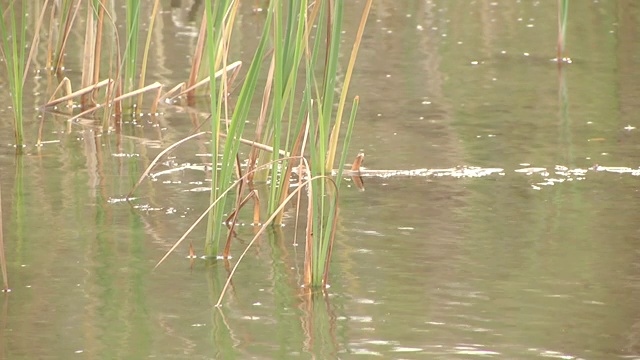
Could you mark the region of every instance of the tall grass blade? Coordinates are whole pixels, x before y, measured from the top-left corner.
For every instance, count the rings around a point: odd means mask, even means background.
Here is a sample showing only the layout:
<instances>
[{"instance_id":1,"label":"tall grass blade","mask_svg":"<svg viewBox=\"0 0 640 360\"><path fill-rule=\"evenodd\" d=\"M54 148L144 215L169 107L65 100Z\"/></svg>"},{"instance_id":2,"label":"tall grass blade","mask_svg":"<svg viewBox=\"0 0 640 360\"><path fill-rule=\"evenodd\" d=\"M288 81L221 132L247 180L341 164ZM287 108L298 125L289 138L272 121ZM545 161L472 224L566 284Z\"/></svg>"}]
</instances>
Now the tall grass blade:
<instances>
[{"instance_id":1,"label":"tall grass blade","mask_svg":"<svg viewBox=\"0 0 640 360\"><path fill-rule=\"evenodd\" d=\"M295 154L301 154L296 147L296 142L300 147L300 135L304 134L305 122L308 104L303 102L299 107L297 116L294 116L294 110L297 105L295 99L295 90L306 43L306 29L309 25L307 15L307 1L285 3L278 1L278 7L274 13L274 47L272 63L273 67L273 77L268 77L271 81L267 85L273 87L271 103L267 104L263 101L263 110L271 104L271 111L267 123L267 130L263 139L264 143L270 140L275 149L283 148ZM291 164L284 162L276 167L272 167L270 175L273 186L270 187L268 206L268 211L272 212L287 195L291 171ZM275 225L280 225L282 221L282 213L275 220ZM277 159L277 152L273 152L271 159ZM282 168L288 169L283 174Z\"/></svg>"},{"instance_id":2,"label":"tall grass blade","mask_svg":"<svg viewBox=\"0 0 640 360\"><path fill-rule=\"evenodd\" d=\"M330 172L333 169L336 152L342 121L342 117L349 87L363 35L367 20L372 4L373 0L368 0L365 5L349 61L343 84L335 122L333 128L331 135L327 159L326 169ZM346 155L345 150L349 143L346 139L344 145L342 156ZM355 120L355 114L352 114L351 121ZM345 163L342 161L341 165Z\"/></svg>"},{"instance_id":3,"label":"tall grass blade","mask_svg":"<svg viewBox=\"0 0 640 360\"><path fill-rule=\"evenodd\" d=\"M93 83L98 83L100 78L101 57L102 51L102 41L104 25L105 11L105 0L94 0L94 8L97 8L97 15L95 32L96 32L94 48L93 71L94 69L93 78Z\"/></svg>"},{"instance_id":4,"label":"tall grass blade","mask_svg":"<svg viewBox=\"0 0 640 360\"><path fill-rule=\"evenodd\" d=\"M306 53L307 80L304 103L311 104L311 93L316 94L317 112L310 112L310 137L312 144L309 148L311 169L311 176L318 179L308 188L310 200L307 211L307 219L304 285L310 288L323 287L327 285L330 260L333 251L338 211L338 191L342 173L342 164L338 168L336 180L328 180L325 175L331 174L336 155L347 94L368 15L372 5L372 0L366 2L343 82L340 88L340 98L335 118L333 117L334 97L337 87L339 51L341 41L344 2L340 0L332 2L317 3L311 13L317 12L318 23L315 42ZM345 159L353 130L359 101L357 97L354 101L346 135L343 144L342 163ZM318 55L321 51L321 43L317 40L324 34L324 70L321 84L316 80L312 71L318 60Z\"/></svg>"},{"instance_id":5,"label":"tall grass blade","mask_svg":"<svg viewBox=\"0 0 640 360\"><path fill-rule=\"evenodd\" d=\"M25 2L20 2L20 8L16 10L16 5L14 1L10 1L7 10L0 14L0 35L2 38L2 44L0 48L6 67L11 98L14 116L14 132L16 144L16 150L19 154L24 146L23 123L23 91L27 57L26 56L26 30L27 24L26 19L27 11Z\"/></svg>"},{"instance_id":6,"label":"tall grass blade","mask_svg":"<svg viewBox=\"0 0 640 360\"><path fill-rule=\"evenodd\" d=\"M310 266L304 268L311 273L305 275L306 281L304 285L311 288L327 287L326 282L333 245L337 221L338 208L337 187L333 179L325 177L315 177L322 183L320 188L327 192L323 194L311 195L312 202L312 208L307 216L312 219L313 223L312 228L314 232L307 232L307 245L306 250L311 252L310 256L311 262ZM331 186L322 186L326 182Z\"/></svg>"},{"instance_id":7,"label":"tall grass blade","mask_svg":"<svg viewBox=\"0 0 640 360\"><path fill-rule=\"evenodd\" d=\"M96 70L95 68L96 50L95 46L97 42L95 19L93 15L94 11L91 6L87 6L86 26L84 40L84 47L82 67L81 88L87 88L94 84L94 77ZM92 96L93 92L87 93L81 96L81 108L84 110L95 105Z\"/></svg>"},{"instance_id":8,"label":"tall grass blade","mask_svg":"<svg viewBox=\"0 0 640 360\"><path fill-rule=\"evenodd\" d=\"M49 0L45 0L40 9L40 13L37 22L33 31L34 33L30 47L30 50L26 62L25 67L25 71L23 77L23 83L25 83L30 65L35 56L36 51L37 51L40 39L40 33L42 26L44 22L44 17L46 13L45 9L46 9L49 4Z\"/></svg>"},{"instance_id":9,"label":"tall grass blade","mask_svg":"<svg viewBox=\"0 0 640 360\"><path fill-rule=\"evenodd\" d=\"M139 41L138 41L140 17L141 2L137 0L128 0L126 7L126 49L124 53L125 70L124 75L125 85L124 90L127 92L132 91L136 85L135 79L136 75L138 48Z\"/></svg>"},{"instance_id":10,"label":"tall grass blade","mask_svg":"<svg viewBox=\"0 0 640 360\"><path fill-rule=\"evenodd\" d=\"M62 72L64 61L64 54L73 23L80 7L80 1L72 0L62 0L61 2L57 3L61 17L59 23L60 25L58 33L58 40L55 49L53 68L54 72L60 77L62 77Z\"/></svg>"},{"instance_id":11,"label":"tall grass blade","mask_svg":"<svg viewBox=\"0 0 640 360\"><path fill-rule=\"evenodd\" d=\"M568 18L568 12L569 0L557 0L558 16L558 34L557 55L557 59L558 63L564 62L566 56L565 52L566 40L566 33Z\"/></svg>"},{"instance_id":12,"label":"tall grass blade","mask_svg":"<svg viewBox=\"0 0 640 360\"><path fill-rule=\"evenodd\" d=\"M221 182L217 167L219 160L219 148L220 144L219 139L221 115L221 110L216 81L209 81L210 89L211 129L211 135L212 177L210 202L213 203L221 189ZM204 27L206 24L205 48L203 51L210 53L216 52L220 45L222 32L221 32L225 11L230 5L228 0L224 1L219 1L205 0L205 15L203 21ZM205 255L212 257L216 256L219 248L219 242L220 238L224 204L213 209L209 216L205 245ZM210 74L215 73L217 65L215 56L208 56L209 64L208 69Z\"/></svg>"},{"instance_id":13,"label":"tall grass blade","mask_svg":"<svg viewBox=\"0 0 640 360\"><path fill-rule=\"evenodd\" d=\"M336 175L336 184L339 190L341 184L344 167L343 166L346 162L348 152L348 148L350 143L354 128L357 111L359 104L359 96L356 96L353 101L351 114L349 119L348 126L343 143L342 155L340 160L340 164L338 167Z\"/></svg>"},{"instance_id":14,"label":"tall grass blade","mask_svg":"<svg viewBox=\"0 0 640 360\"><path fill-rule=\"evenodd\" d=\"M150 19L147 36L143 52L143 56L141 65L140 76L138 87L143 89L145 81L149 54L154 26L155 21L159 10L160 0L155 0ZM141 93L138 97L136 103L137 107L141 107L143 100L143 94Z\"/></svg>"},{"instance_id":15,"label":"tall grass blade","mask_svg":"<svg viewBox=\"0 0 640 360\"><path fill-rule=\"evenodd\" d=\"M195 95L195 85L198 81L198 75L200 71L204 55L204 51L206 44L208 44L207 34L208 22L207 12L204 12L198 36L198 38L193 56L192 65L190 71L189 79L187 83L187 88L194 90L187 93L187 100L189 104L191 104Z\"/></svg>"},{"instance_id":16,"label":"tall grass blade","mask_svg":"<svg viewBox=\"0 0 640 360\"><path fill-rule=\"evenodd\" d=\"M212 162L216 164L220 163L220 171L212 171L212 202L218 194L230 184L236 162L236 158L245 123L253 100L266 48L271 20L267 17L264 30L236 102L230 122L225 122L228 129L224 147L220 158L220 127L222 119L223 100L226 100L226 89L224 85L218 90L215 80L210 82L211 93L212 131ZM209 17L215 21L208 21L207 35L209 52L220 47L223 41L229 41L228 37L223 39L220 33L216 39L214 30L223 28L225 14L234 13L238 2L216 2L214 7L210 0L206 0L206 5ZM205 246L205 256L216 256L219 249L220 235L225 203L225 199L221 199L219 206L215 207L209 220L207 238ZM215 73L217 63L215 57L210 57L209 66L210 73ZM274 151L278 151L278 147L274 147ZM227 55L221 53L221 58ZM274 2L272 2L269 9L273 6ZM228 7L222 8L225 4Z\"/></svg>"}]
</instances>

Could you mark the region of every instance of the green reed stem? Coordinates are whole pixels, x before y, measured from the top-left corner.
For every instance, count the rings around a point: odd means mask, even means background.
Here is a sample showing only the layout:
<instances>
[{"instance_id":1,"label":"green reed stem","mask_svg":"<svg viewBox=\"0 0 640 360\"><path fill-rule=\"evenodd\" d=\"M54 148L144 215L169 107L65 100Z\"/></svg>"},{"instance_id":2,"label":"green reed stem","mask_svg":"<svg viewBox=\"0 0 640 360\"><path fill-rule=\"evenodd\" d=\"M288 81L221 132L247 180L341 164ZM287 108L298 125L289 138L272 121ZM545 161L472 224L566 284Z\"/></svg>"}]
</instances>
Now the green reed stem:
<instances>
[{"instance_id":1,"label":"green reed stem","mask_svg":"<svg viewBox=\"0 0 640 360\"><path fill-rule=\"evenodd\" d=\"M347 97L349 87L362 38L363 36L366 23L372 4L373 0L368 0L365 5L350 57L348 66L345 74L337 112L331 135L328 152L326 167L329 172L332 168L333 169L341 126L342 124L342 117ZM344 139L343 156L345 154L350 140ZM353 112L352 115L351 121L355 121L355 115ZM350 122L349 126L354 125Z\"/></svg>"},{"instance_id":2,"label":"green reed stem","mask_svg":"<svg viewBox=\"0 0 640 360\"><path fill-rule=\"evenodd\" d=\"M336 0L330 9L331 3L326 3L327 9L320 9L319 23L326 23L326 51L324 79L322 85L317 93L322 94L319 100L317 122L312 122L311 131L311 139L317 139L315 146L310 147L311 161L311 176L321 176L332 171L337 147L345 101L368 14L372 4L372 0L368 0L365 6L345 77L341 89L341 95L335 120L332 121L333 106L340 50L344 4L342 0ZM346 135L344 139L340 165L338 169L336 181L318 180L312 196L313 236L313 242L310 248L312 252L310 257L312 264L304 269L310 269L311 274L305 276L311 287L326 286L330 260L336 231L338 209L337 194L341 180L342 172L342 164L344 164L355 121L359 100L356 96L353 104ZM314 50L318 50L318 42L315 43Z\"/></svg>"},{"instance_id":3,"label":"green reed stem","mask_svg":"<svg viewBox=\"0 0 640 360\"><path fill-rule=\"evenodd\" d=\"M218 88L214 80L210 81L212 122L212 158L213 164L218 164L219 170L213 169L212 174L212 201L229 186L235 169L236 159L246 120L254 98L263 59L265 54L269 31L271 24L271 18L267 17L262 36L237 99L231 118L227 126L227 134L222 153L220 149L220 125L223 120L221 116L227 90L225 86ZM222 35L223 31L216 31L216 29L224 29L227 17L238 5L237 1L216 2L214 5L211 0L207 0L205 6L207 13L207 51L211 54L216 53L218 49L223 49L220 53L222 57L226 57L227 46L221 48L223 41L228 42L230 34ZM219 249L220 237L226 199L222 199L213 210L209 219L205 252L206 256L215 256ZM209 73L214 74L221 59L209 55ZM275 2L271 2L269 11L272 11Z\"/></svg>"},{"instance_id":4,"label":"green reed stem","mask_svg":"<svg viewBox=\"0 0 640 360\"><path fill-rule=\"evenodd\" d=\"M566 35L566 31L568 23L568 12L569 0L558 0L558 54L557 60L560 61L565 57Z\"/></svg>"},{"instance_id":5,"label":"green reed stem","mask_svg":"<svg viewBox=\"0 0 640 360\"><path fill-rule=\"evenodd\" d=\"M331 230L336 212L337 203L334 198L338 195L332 180L332 187L327 187L327 181L322 177L332 170L327 167L328 148L330 139L330 131L332 122L338 63L341 38L343 11L343 0L332 2L325 2L320 12L319 23L326 23L325 48L326 54L324 68L323 80L319 90L317 122L311 122L311 139L316 139L315 146L311 146L311 176L320 176L319 180L315 181L312 199L313 235L313 240L310 248L312 252L310 257L312 262L309 268L311 272L306 278L311 280L306 286L317 287L323 286L323 279L330 260L328 256L332 242L333 234ZM319 27L317 37L323 29Z\"/></svg>"},{"instance_id":6,"label":"green reed stem","mask_svg":"<svg viewBox=\"0 0 640 360\"><path fill-rule=\"evenodd\" d=\"M6 66L10 93L14 115L14 131L17 151L20 152L24 145L23 124L23 97L24 77L26 69L27 54L26 43L26 7L25 2L20 2L20 8L17 13L15 2L10 1L7 9L0 15L0 35L2 38L2 45L0 48ZM9 19L4 19L6 15Z\"/></svg>"},{"instance_id":7,"label":"green reed stem","mask_svg":"<svg viewBox=\"0 0 640 360\"><path fill-rule=\"evenodd\" d=\"M212 55L216 53L221 41L222 31L215 31L222 28L224 13L229 6L229 1L221 1L205 0L206 39L205 52L208 53L209 67L208 65L209 74L214 74L217 68L216 57ZM211 79L210 84L211 129L212 179L210 202L214 202L220 193L224 190L221 183L218 168L219 158L220 134L221 112L222 108L219 104L221 103L215 79ZM208 226L205 244L205 255L211 257L216 256L218 252L221 232L224 206L224 199L210 213L208 222Z\"/></svg>"},{"instance_id":8,"label":"green reed stem","mask_svg":"<svg viewBox=\"0 0 640 360\"><path fill-rule=\"evenodd\" d=\"M272 160L279 158L279 151L283 145L287 152L291 152L294 140L301 131L306 110L304 102L294 120L294 114L295 88L304 50L307 0L284 4L280 1L275 2L276 10L273 15L274 32L274 53L273 57L274 65L272 109L268 124L269 131L263 140L271 143L274 149L271 155ZM288 191L286 184L288 179L282 177L287 175L279 170L288 167L289 162L285 161L280 164L275 164L271 170L271 177L273 185L270 189L268 205L268 213L273 212L287 195ZM281 224L282 216L277 216L275 223Z\"/></svg>"},{"instance_id":9,"label":"green reed stem","mask_svg":"<svg viewBox=\"0 0 640 360\"><path fill-rule=\"evenodd\" d=\"M136 89L137 63L137 59L139 43L139 31L140 15L141 1L137 0L127 0L126 9L126 48L124 52L124 92L127 93Z\"/></svg>"},{"instance_id":10,"label":"green reed stem","mask_svg":"<svg viewBox=\"0 0 640 360\"><path fill-rule=\"evenodd\" d=\"M356 96L353 102L350 116L347 129L343 143L343 147L341 155L340 164L337 169L336 182L338 189L340 189L344 167L343 165L345 164L347 159L348 149L350 143L354 128L357 111L359 104L359 98L360 97Z\"/></svg>"},{"instance_id":11,"label":"green reed stem","mask_svg":"<svg viewBox=\"0 0 640 360\"><path fill-rule=\"evenodd\" d=\"M140 77L138 87L139 89L144 88L145 84L146 73L149 53L150 49L154 26L155 21L159 10L160 0L155 0L151 16L146 40L143 52L143 56L140 73ZM139 108L142 106L143 96L144 93L140 93L138 97L135 105Z\"/></svg>"},{"instance_id":12,"label":"green reed stem","mask_svg":"<svg viewBox=\"0 0 640 360\"><path fill-rule=\"evenodd\" d=\"M312 215L313 227L312 239L306 239L308 243L311 240L311 245L306 248L311 250L311 265L309 268L311 273L305 277L310 279L310 282L304 285L315 288L328 285L323 281L327 276L328 268L330 261L330 250L332 247L335 234L335 229L337 209L337 189L336 184L333 180L323 177L318 177L313 183L320 182L320 189L325 193L319 193L316 186L311 200L313 205Z\"/></svg>"}]
</instances>

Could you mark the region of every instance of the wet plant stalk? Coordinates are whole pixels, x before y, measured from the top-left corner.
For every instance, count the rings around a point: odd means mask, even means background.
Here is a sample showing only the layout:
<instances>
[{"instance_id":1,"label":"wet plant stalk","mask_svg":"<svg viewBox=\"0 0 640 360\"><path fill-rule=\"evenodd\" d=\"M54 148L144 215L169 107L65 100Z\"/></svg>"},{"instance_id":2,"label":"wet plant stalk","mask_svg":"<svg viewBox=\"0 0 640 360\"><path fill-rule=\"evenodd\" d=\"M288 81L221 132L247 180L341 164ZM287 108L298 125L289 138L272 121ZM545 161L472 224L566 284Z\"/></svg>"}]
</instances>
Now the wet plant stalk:
<instances>
[{"instance_id":1,"label":"wet plant stalk","mask_svg":"<svg viewBox=\"0 0 640 360\"><path fill-rule=\"evenodd\" d=\"M212 172L212 184L211 199L212 203L230 185L235 171L238 153L246 120L253 102L261 69L269 38L269 31L271 27L271 17L267 17L261 38L235 103L232 114L226 115L228 111L227 101L228 85L226 76L223 72L220 86L216 81L210 81L211 103L212 162L217 166ZM224 67L227 62L229 43L235 15L239 3L235 1L218 2L206 1L205 6L207 13L207 39L205 52L209 54L209 73L213 75L220 66ZM205 247L205 255L212 257L218 254L226 201L223 197L213 210L209 218L207 236ZM221 141L221 128L223 124L227 130L223 145ZM270 9L275 2L271 2ZM224 31L215 31L220 28Z\"/></svg>"},{"instance_id":2,"label":"wet plant stalk","mask_svg":"<svg viewBox=\"0 0 640 360\"><path fill-rule=\"evenodd\" d=\"M146 75L147 66L152 37L154 25L159 9L160 5L159 0L155 0L150 20L147 36L143 53L143 57L141 66L139 83L137 88L143 88L144 86ZM142 105L143 99L143 93L140 93L136 101L136 105L139 109Z\"/></svg>"},{"instance_id":3,"label":"wet plant stalk","mask_svg":"<svg viewBox=\"0 0 640 360\"><path fill-rule=\"evenodd\" d=\"M6 12L7 16L1 16L6 14L0 14L0 36L2 37L2 45L0 48L6 67L11 98L14 116L14 130L17 152L20 152L24 144L23 125L23 95L24 79L26 68L27 57L26 42L26 13L25 2L20 2L20 8L16 10L16 2L10 1Z\"/></svg>"},{"instance_id":4,"label":"wet plant stalk","mask_svg":"<svg viewBox=\"0 0 640 360\"><path fill-rule=\"evenodd\" d=\"M139 31L140 15L141 1L137 0L127 0L126 11L126 49L124 53L124 92L127 93L135 90L137 70L138 41Z\"/></svg>"},{"instance_id":5,"label":"wet plant stalk","mask_svg":"<svg viewBox=\"0 0 640 360\"><path fill-rule=\"evenodd\" d=\"M560 64L564 59L565 57L566 33L568 17L568 12L569 0L557 0L558 16L558 33L557 56L557 60Z\"/></svg>"},{"instance_id":6,"label":"wet plant stalk","mask_svg":"<svg viewBox=\"0 0 640 360\"><path fill-rule=\"evenodd\" d=\"M235 63L229 65L229 52L236 16L240 2L236 0L205 0L201 36L194 54L189 86L184 92L191 93L196 84L205 83L206 79L196 80L198 72L209 73L211 155L212 163L210 209L200 218L209 217L205 245L205 256L215 259L220 253L220 243L225 220L234 224L243 206L266 198L267 218L259 233L265 232L267 224L281 225L284 212L292 198L304 194L308 196L304 285L308 288L326 287L330 260L337 229L338 195L342 166L338 166L338 180L332 178L332 166L337 155L343 163L346 158L358 107L358 97L354 99L343 140L342 153L337 152L348 90L365 24L373 0L366 1L346 73L339 73L340 48L343 30L344 0L318 2L271 0L266 12L261 36L232 107L227 104L231 82L236 75L228 76L226 69L236 68ZM127 46L124 61L126 88L130 89L135 63L137 29L134 24L140 10L132 6L127 12ZM252 146L247 169L240 169L239 147L245 140L245 123L253 121L250 110L261 100L254 141L248 142ZM251 186L238 186L239 181L249 183L253 180L267 182L267 196L262 196ZM266 63L268 67L263 91L258 95L258 84ZM299 186L293 190L290 186L294 165L299 177ZM341 92L337 115L334 116L336 88ZM112 100L133 96L136 91L130 90ZM232 241L226 241L224 257L232 250ZM253 211L255 223L261 221L258 209ZM147 39L144 54L151 45ZM142 75L147 64L143 61ZM140 82L138 91L145 89ZM232 203L237 208L228 209ZM229 191L237 185L237 191ZM173 248L184 239L186 233Z\"/></svg>"}]
</instances>

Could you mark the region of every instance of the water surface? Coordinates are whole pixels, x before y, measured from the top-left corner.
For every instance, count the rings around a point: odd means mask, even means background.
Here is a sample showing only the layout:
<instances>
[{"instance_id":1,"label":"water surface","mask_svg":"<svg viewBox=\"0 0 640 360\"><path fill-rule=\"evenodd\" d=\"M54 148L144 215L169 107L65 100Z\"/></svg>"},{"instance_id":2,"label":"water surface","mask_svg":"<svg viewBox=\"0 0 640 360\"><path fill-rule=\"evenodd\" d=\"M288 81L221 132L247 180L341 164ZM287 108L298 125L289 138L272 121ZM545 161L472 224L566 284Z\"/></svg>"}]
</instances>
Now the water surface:
<instances>
[{"instance_id":1,"label":"water surface","mask_svg":"<svg viewBox=\"0 0 640 360\"><path fill-rule=\"evenodd\" d=\"M293 246L293 222L261 239L240 268L221 309L214 308L227 273L223 263L190 262L184 245L155 272L152 267L207 205L209 194L195 190L207 185L205 173L194 168L162 175L140 187L134 207L121 201L156 154L206 120L206 112L190 114L182 108L166 106L157 123L147 116L126 124L122 134L101 133L94 123L67 123L63 117L29 111L26 130L30 145L25 156L14 157L10 121L0 123L0 178L5 238L12 292L2 300L0 354L7 359L85 358L258 359L316 358L451 359L640 359L640 253L638 171L640 90L639 9L634 1L570 3L567 51L573 62L559 68L555 62L557 27L555 2L425 1L375 1L351 89L362 98L350 158L363 150L369 169L451 169L426 176L365 177L365 192L351 185L343 190L341 216L328 297L311 300L300 294L302 246ZM195 41L187 9L165 4L153 38L161 45L151 64L153 77L168 87L185 80ZM262 3L243 5L235 54L242 59L259 34L262 15L251 10ZM160 169L206 162L207 141L199 139L183 147ZM31 78L33 107L46 102L47 76ZM345 19L347 40L355 34L361 1L351 1ZM253 236L251 226L241 228L233 251L237 255ZM32 147L42 115L45 119L43 148ZM68 56L69 77L78 76L79 56ZM204 227L190 237L198 253L202 253ZM471 167L497 170L484 175Z\"/></svg>"}]
</instances>

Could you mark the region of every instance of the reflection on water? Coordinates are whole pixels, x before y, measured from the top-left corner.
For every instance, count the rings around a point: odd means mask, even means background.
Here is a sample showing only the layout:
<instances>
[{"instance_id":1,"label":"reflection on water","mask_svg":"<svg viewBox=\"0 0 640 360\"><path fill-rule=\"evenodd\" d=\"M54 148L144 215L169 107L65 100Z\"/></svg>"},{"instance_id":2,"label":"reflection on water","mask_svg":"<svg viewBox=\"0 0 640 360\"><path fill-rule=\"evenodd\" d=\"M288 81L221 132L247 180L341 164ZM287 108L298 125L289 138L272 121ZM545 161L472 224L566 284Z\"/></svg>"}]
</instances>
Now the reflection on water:
<instances>
[{"instance_id":1,"label":"reflection on water","mask_svg":"<svg viewBox=\"0 0 640 360\"><path fill-rule=\"evenodd\" d=\"M292 245L294 223L269 233L252 248L233 281L222 308L214 308L231 264L196 262L192 269L184 246L156 271L151 268L208 204L206 156L206 140L189 142L159 165L154 178L141 184L134 207L122 200L155 155L199 126L207 114L167 105L160 117L125 124L125 136L102 134L89 123L66 124L63 117L45 114L44 147L28 149L28 154L16 159L9 145L0 151L5 236L12 292L2 300L0 356L4 358L253 358L542 359L640 359L640 319L636 305L640 295L640 243L636 216L640 210L638 187L640 47L636 44L640 15L634 0L571 3L567 47L572 64L555 64L556 2L432 1L377 1L370 18L351 92L362 97L352 152L365 151L369 169L396 170L364 177L364 193L348 182L341 196L343 205L328 297L306 294L299 288L304 247ZM164 9L153 39L162 45L151 61L153 80L171 86L185 80L195 41L191 36L198 2L174 1ZM240 58L256 39L264 1L245 3L238 15L242 25L235 50ZM44 103L48 79L31 79L34 105ZM240 227L234 255L252 240L253 227ZM41 115L32 113L24 131L36 135ZM11 143L10 122L1 122L0 140ZM347 16L347 37L355 34L357 16ZM192 241L199 250L203 228L196 228ZM350 1L346 6L355 14L362 2ZM69 56L70 77L80 59Z\"/></svg>"}]
</instances>

